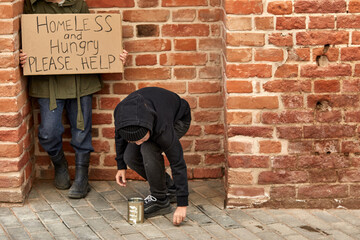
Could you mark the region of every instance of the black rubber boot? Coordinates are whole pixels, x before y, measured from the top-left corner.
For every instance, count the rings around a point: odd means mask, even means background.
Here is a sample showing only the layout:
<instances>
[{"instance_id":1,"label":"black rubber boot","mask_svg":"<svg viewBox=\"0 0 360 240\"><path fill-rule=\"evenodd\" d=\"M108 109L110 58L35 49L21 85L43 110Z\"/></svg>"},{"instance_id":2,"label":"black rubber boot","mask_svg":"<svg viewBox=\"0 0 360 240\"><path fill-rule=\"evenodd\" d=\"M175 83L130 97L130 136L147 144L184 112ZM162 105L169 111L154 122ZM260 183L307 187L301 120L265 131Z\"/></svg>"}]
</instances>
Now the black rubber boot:
<instances>
[{"instance_id":1,"label":"black rubber boot","mask_svg":"<svg viewBox=\"0 0 360 240\"><path fill-rule=\"evenodd\" d=\"M90 153L79 153L81 154L76 154L75 163L76 166L75 179L69 191L68 196L70 198L80 199L81 198L85 198L87 194L91 189L91 188L88 182L88 171L90 159Z\"/></svg>"},{"instance_id":2,"label":"black rubber boot","mask_svg":"<svg viewBox=\"0 0 360 240\"><path fill-rule=\"evenodd\" d=\"M50 158L54 166L55 176L54 183L56 188L61 190L68 189L70 186L70 180L68 168L68 164L63 151L62 149L58 154L54 156L50 156Z\"/></svg>"}]
</instances>

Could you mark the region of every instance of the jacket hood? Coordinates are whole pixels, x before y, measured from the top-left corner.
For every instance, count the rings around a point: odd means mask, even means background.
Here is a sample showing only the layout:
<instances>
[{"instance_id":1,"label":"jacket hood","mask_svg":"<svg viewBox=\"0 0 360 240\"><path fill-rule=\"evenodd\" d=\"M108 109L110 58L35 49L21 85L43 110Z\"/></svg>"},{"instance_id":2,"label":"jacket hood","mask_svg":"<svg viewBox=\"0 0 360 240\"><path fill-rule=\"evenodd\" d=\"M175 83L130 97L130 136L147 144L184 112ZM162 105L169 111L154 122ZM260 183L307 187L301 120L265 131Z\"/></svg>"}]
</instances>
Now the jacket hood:
<instances>
[{"instance_id":1,"label":"jacket hood","mask_svg":"<svg viewBox=\"0 0 360 240\"><path fill-rule=\"evenodd\" d=\"M150 130L151 134L152 132L153 126L155 118L155 111L151 107L149 103L147 103L142 95L135 93L137 94L131 94L118 104L114 111L115 131L121 128L132 125L144 127Z\"/></svg>"}]
</instances>

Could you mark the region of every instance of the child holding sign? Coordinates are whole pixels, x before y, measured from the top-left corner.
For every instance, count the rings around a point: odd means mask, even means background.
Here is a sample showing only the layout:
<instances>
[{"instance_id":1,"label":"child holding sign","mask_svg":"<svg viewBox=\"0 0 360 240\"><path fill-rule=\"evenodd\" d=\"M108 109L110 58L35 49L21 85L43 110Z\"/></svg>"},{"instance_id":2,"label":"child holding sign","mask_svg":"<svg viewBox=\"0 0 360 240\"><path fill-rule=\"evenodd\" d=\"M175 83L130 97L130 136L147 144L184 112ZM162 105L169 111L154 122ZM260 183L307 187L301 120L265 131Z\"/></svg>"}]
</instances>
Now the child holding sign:
<instances>
[{"instance_id":1,"label":"child holding sign","mask_svg":"<svg viewBox=\"0 0 360 240\"><path fill-rule=\"evenodd\" d=\"M92 94L102 89L102 82L98 74L85 74L83 75L37 75L29 77L29 96L37 98L40 108L41 121L38 132L38 136L40 144L48 154L55 168L55 186L59 189L66 189L70 188L68 196L71 198L84 198L90 190L88 182L88 171L90 159L90 152L94 151L91 140L92 116ZM25 0L24 5L24 14L56 14L89 13L88 5L83 0ZM76 167L75 180L71 186L70 180L67 161L63 152L62 135L64 132L64 128L62 124L62 113L65 107L71 127L72 138L70 142L75 151L75 163ZM26 53L20 52L20 63L23 67L26 63L27 57ZM127 55L125 49L120 56L120 60L125 63Z\"/></svg>"}]
</instances>

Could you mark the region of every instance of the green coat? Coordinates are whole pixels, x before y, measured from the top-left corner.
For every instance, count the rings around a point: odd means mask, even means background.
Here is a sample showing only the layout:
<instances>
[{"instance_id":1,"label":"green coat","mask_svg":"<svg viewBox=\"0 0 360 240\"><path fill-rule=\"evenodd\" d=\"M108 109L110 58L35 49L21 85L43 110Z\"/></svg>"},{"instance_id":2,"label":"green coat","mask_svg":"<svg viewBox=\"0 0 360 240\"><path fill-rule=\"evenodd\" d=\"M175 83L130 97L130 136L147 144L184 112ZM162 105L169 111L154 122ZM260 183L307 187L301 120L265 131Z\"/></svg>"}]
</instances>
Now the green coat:
<instances>
[{"instance_id":1,"label":"green coat","mask_svg":"<svg viewBox=\"0 0 360 240\"><path fill-rule=\"evenodd\" d=\"M95 74L87 74L77 75L71 74L73 75L47 75L29 76L29 95L38 98L50 98L50 104L49 109L52 110L56 108L56 99L65 99L78 98L78 105L77 128L83 130L84 126L83 118L79 99L83 96L90 95L102 89L102 82L99 75ZM82 0L66 0L61 6L57 3L49 3L44 0L25 0L24 7L24 14L61 14L84 13L90 13L87 4Z\"/></svg>"}]
</instances>

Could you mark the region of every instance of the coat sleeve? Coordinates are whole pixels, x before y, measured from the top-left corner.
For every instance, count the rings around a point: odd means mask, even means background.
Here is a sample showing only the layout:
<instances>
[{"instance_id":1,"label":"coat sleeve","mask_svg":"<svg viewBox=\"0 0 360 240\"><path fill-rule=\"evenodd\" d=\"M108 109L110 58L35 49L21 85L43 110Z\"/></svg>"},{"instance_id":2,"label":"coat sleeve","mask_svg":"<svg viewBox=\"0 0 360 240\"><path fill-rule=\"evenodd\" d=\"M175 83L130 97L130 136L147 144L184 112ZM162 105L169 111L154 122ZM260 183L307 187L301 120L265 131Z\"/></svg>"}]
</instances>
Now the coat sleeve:
<instances>
[{"instance_id":1,"label":"coat sleeve","mask_svg":"<svg viewBox=\"0 0 360 240\"><path fill-rule=\"evenodd\" d=\"M115 160L117 161L117 169L119 170L123 169L127 169L127 167L124 161L124 153L128 142L121 138L121 137L115 130L115 138L116 156Z\"/></svg>"}]
</instances>

